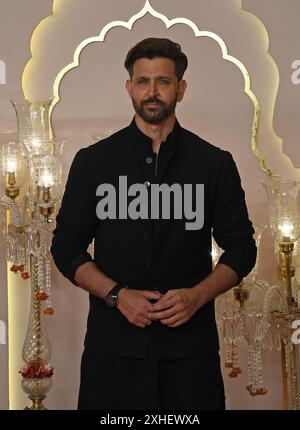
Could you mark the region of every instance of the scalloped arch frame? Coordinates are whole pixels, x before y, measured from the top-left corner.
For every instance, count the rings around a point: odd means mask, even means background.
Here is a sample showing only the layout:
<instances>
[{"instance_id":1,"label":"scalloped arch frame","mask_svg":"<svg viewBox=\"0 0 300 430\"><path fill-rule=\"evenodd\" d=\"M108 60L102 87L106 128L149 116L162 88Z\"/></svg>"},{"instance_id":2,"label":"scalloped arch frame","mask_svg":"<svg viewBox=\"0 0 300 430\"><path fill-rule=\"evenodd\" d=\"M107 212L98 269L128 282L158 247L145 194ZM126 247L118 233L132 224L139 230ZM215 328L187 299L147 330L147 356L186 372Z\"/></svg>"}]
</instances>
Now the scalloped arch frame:
<instances>
[{"instance_id":1,"label":"scalloped arch frame","mask_svg":"<svg viewBox=\"0 0 300 430\"><path fill-rule=\"evenodd\" d=\"M223 39L215 33L210 31L201 31L194 22L186 18L181 17L179 18L169 19L164 15L156 11L151 5L149 0L146 0L144 7L127 21L113 21L105 25L102 29L99 35L87 38L80 43L75 50L73 56L73 61L64 67L57 75L54 81L53 90L53 99L50 108L50 120L54 108L60 100L60 86L63 79L68 72L80 65L80 55L84 48L90 44L96 42L104 42L107 33L114 28L119 27L123 27L131 30L136 21L143 18L147 13L160 20L165 24L167 29L177 24L184 24L191 28L196 38L203 37L208 37L216 41L221 49L223 59L232 63L241 70L244 80L244 91L251 100L254 108L254 113L251 134L251 149L253 153L258 159L260 168L272 181L280 181L280 175L274 174L268 166L267 163L266 155L260 151L257 141L258 130L261 116L261 109L258 99L251 88L251 79L248 71L242 62L228 53L228 49ZM25 94L24 85L23 81L23 89ZM53 13L55 8L53 4Z\"/></svg>"}]
</instances>

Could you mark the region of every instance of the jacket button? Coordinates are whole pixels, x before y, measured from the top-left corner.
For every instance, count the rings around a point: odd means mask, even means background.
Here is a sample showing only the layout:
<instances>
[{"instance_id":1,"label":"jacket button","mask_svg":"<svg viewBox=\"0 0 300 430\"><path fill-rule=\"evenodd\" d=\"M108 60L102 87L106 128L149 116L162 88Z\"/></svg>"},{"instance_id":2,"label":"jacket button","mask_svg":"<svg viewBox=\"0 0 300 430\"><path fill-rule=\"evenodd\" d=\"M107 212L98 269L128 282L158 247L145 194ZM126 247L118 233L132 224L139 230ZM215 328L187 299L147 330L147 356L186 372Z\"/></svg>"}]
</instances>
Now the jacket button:
<instances>
[{"instance_id":1,"label":"jacket button","mask_svg":"<svg viewBox=\"0 0 300 430\"><path fill-rule=\"evenodd\" d=\"M143 238L145 239L149 239L149 234L150 233L146 232L143 234Z\"/></svg>"},{"instance_id":2,"label":"jacket button","mask_svg":"<svg viewBox=\"0 0 300 430\"><path fill-rule=\"evenodd\" d=\"M147 163L150 164L151 164L153 160L152 157L147 157L146 160Z\"/></svg>"},{"instance_id":3,"label":"jacket button","mask_svg":"<svg viewBox=\"0 0 300 430\"><path fill-rule=\"evenodd\" d=\"M144 184L147 188L148 187L152 184L148 181L145 181Z\"/></svg>"}]
</instances>

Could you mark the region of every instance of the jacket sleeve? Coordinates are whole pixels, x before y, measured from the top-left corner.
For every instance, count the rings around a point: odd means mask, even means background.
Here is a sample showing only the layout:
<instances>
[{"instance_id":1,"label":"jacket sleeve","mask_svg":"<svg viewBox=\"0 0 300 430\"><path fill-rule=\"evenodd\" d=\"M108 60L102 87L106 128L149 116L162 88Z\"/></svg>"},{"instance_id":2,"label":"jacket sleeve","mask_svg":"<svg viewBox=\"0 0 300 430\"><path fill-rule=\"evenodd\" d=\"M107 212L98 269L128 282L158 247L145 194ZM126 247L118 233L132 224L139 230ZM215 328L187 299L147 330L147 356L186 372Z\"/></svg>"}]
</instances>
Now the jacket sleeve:
<instances>
[{"instance_id":1,"label":"jacket sleeve","mask_svg":"<svg viewBox=\"0 0 300 430\"><path fill-rule=\"evenodd\" d=\"M239 277L239 282L251 271L255 264L257 252L255 241L253 237L254 231L252 224L249 218L245 200L245 195L236 165L230 153L222 150L222 158L215 193L213 197L213 235L217 243L224 251L218 262L226 265L233 269Z\"/></svg>"},{"instance_id":2,"label":"jacket sleeve","mask_svg":"<svg viewBox=\"0 0 300 430\"><path fill-rule=\"evenodd\" d=\"M95 198L94 192L88 179L88 159L89 151L87 147L78 151L72 163L69 173L60 209L56 218L56 227L53 233L52 245L50 249L55 263L60 272L74 284L77 285L74 278L75 271L80 265L93 259L87 251L87 248L94 238L96 226L99 221L96 215Z\"/></svg>"}]
</instances>

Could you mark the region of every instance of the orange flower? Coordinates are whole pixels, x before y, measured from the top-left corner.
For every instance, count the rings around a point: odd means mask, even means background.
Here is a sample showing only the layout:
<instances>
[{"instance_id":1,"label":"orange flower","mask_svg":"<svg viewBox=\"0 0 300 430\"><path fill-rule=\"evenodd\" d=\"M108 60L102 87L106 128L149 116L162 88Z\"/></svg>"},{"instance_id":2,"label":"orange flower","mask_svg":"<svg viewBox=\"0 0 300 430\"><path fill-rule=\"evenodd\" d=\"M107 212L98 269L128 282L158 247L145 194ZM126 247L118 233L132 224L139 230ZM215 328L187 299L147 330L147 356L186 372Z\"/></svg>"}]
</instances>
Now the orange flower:
<instances>
[{"instance_id":1,"label":"orange flower","mask_svg":"<svg viewBox=\"0 0 300 430\"><path fill-rule=\"evenodd\" d=\"M46 315L53 315L54 313L54 312L53 308L49 307L48 307L44 309L43 313Z\"/></svg>"},{"instance_id":2,"label":"orange flower","mask_svg":"<svg viewBox=\"0 0 300 430\"><path fill-rule=\"evenodd\" d=\"M48 297L47 293L46 293L42 291L41 291L37 293L36 296L37 300L38 300L42 301L47 299Z\"/></svg>"}]
</instances>

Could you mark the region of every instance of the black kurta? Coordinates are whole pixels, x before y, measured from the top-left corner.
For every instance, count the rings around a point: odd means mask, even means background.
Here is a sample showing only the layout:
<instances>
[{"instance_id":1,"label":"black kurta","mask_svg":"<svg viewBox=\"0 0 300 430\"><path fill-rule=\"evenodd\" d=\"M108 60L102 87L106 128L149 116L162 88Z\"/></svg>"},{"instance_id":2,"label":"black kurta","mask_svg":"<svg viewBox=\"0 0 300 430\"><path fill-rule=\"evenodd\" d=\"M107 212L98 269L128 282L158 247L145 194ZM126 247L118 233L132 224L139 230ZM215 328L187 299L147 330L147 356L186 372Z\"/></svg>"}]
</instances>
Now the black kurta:
<instances>
[{"instance_id":1,"label":"black kurta","mask_svg":"<svg viewBox=\"0 0 300 430\"><path fill-rule=\"evenodd\" d=\"M249 219L239 175L231 154L210 144L183 128L176 122L174 129L160 147L157 164L152 149L152 140L140 131L133 120L130 126L97 143L78 151L72 163L57 221L51 249L54 260L59 270L75 285L74 274L78 266L88 261L93 261L107 275L116 281L125 282L130 288L144 290L158 290L165 294L169 289L187 288L192 287L208 275L212 271L211 250L211 233L224 252L218 262L228 265L242 278L249 273L255 264L256 250L252 224ZM214 312L214 301L210 302L196 312L188 322L176 328L170 328L156 321L142 329L130 324L118 309L107 307L102 299L90 294L90 306L85 344L93 349L127 357L146 358L151 335L155 337L156 357L165 359L195 357L218 351L219 347ZM98 220L96 213L96 206L100 198L95 195L99 184L110 183L118 190L119 176L127 176L128 187L136 182L148 185L152 183L181 184L204 184L204 226L198 230L186 230L185 225L188 219L114 219ZM95 238L94 259L87 253L87 246Z\"/></svg>"}]
</instances>

